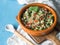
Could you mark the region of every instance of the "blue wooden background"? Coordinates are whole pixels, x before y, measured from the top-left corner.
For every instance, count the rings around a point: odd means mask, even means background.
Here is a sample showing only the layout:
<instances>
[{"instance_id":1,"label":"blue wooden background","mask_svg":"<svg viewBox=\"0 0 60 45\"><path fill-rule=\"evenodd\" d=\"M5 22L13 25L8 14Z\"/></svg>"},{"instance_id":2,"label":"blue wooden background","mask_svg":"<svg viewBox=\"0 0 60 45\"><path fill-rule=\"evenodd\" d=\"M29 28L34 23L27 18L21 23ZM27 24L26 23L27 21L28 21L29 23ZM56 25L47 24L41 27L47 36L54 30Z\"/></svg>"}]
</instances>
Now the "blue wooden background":
<instances>
[{"instance_id":1,"label":"blue wooden background","mask_svg":"<svg viewBox=\"0 0 60 45\"><path fill-rule=\"evenodd\" d=\"M11 32L7 32L5 29L5 25L8 24L13 24L17 29L18 24L16 20L16 17L20 9L23 5L21 5L16 1L18 0L0 0L0 45L7 45L7 39L13 34Z\"/></svg>"}]
</instances>

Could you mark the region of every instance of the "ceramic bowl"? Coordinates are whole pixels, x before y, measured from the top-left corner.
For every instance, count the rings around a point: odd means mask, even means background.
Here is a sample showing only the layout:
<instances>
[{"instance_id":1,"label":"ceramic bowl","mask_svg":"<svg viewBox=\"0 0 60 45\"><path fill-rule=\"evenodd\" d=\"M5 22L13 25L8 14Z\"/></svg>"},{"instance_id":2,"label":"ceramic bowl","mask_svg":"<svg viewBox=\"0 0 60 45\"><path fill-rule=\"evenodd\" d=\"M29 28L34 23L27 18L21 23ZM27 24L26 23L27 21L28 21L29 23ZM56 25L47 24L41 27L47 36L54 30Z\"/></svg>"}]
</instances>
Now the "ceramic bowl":
<instances>
[{"instance_id":1,"label":"ceramic bowl","mask_svg":"<svg viewBox=\"0 0 60 45\"><path fill-rule=\"evenodd\" d=\"M16 18L19 24L24 31L31 35L36 36L40 36L45 35L52 31L56 25L57 21L57 15L54 9L53 9L49 6L45 4L39 3L34 3L26 5L23 7L22 8L19 12L17 17ZM36 6L48 9L50 11L54 17L54 22L51 26L44 30L36 31L29 29L25 27L21 20L21 16L27 8L31 7L29 6Z\"/></svg>"}]
</instances>

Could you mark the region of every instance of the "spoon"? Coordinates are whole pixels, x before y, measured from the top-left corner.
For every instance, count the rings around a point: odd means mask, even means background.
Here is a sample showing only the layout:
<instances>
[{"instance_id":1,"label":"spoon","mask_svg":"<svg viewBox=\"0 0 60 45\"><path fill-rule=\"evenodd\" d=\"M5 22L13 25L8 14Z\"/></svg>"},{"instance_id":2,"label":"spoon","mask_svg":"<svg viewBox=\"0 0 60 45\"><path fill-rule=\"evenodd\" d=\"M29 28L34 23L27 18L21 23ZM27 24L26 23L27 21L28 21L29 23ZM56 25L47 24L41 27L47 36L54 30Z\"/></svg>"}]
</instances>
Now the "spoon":
<instances>
[{"instance_id":1,"label":"spoon","mask_svg":"<svg viewBox=\"0 0 60 45\"><path fill-rule=\"evenodd\" d=\"M22 39L30 45L34 45L34 44L23 36L16 30L15 29L13 25L11 24L7 24L5 28L6 30L12 32L13 33L18 37Z\"/></svg>"},{"instance_id":2,"label":"spoon","mask_svg":"<svg viewBox=\"0 0 60 45\"><path fill-rule=\"evenodd\" d=\"M6 30L10 32L14 33L15 29L12 24L8 24L5 26L5 30Z\"/></svg>"}]
</instances>

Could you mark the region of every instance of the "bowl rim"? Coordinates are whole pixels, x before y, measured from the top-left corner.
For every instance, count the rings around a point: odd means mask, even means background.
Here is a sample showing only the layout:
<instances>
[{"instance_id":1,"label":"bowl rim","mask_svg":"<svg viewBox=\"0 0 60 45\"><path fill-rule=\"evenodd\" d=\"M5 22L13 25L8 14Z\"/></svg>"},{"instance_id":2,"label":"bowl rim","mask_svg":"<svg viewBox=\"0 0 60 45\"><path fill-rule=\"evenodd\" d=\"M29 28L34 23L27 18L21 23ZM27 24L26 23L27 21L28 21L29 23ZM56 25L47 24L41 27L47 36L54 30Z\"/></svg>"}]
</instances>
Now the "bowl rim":
<instances>
[{"instance_id":1,"label":"bowl rim","mask_svg":"<svg viewBox=\"0 0 60 45\"><path fill-rule=\"evenodd\" d=\"M39 31L44 32L54 27L55 27L55 26L57 22L57 14L55 10L51 7L46 4L39 3L32 3L27 5L24 6L24 7L23 6L19 12L17 18L19 19L17 19L19 24L22 26L23 26L23 28L28 30L32 32L34 31L35 32L41 32ZM29 5L35 5L36 4L37 6L40 5L44 6L52 12L53 12L54 16L53 14L54 18L54 23L49 27L43 30L39 30L37 31L29 29L24 26L24 24L22 24L22 22L20 18L21 18L20 15L21 17L21 13L23 9L24 8L29 7L31 6Z\"/></svg>"}]
</instances>

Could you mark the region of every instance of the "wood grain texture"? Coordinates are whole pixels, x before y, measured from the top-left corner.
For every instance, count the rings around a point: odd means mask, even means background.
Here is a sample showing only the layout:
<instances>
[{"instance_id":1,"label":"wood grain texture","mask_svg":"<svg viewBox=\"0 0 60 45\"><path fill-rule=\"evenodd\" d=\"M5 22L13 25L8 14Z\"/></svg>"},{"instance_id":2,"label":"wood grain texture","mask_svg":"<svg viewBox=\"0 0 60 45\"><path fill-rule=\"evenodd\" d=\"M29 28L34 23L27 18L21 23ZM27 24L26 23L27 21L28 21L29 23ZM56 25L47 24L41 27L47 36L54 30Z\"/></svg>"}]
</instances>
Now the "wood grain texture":
<instances>
[{"instance_id":1,"label":"wood grain texture","mask_svg":"<svg viewBox=\"0 0 60 45\"><path fill-rule=\"evenodd\" d=\"M60 45L60 39L59 41L56 37L56 34L59 32L54 29L54 31L53 31L47 35L40 37L42 36L38 37L32 36L30 35L33 40L37 43L41 43L46 40L50 40L54 42L56 45Z\"/></svg>"},{"instance_id":2,"label":"wood grain texture","mask_svg":"<svg viewBox=\"0 0 60 45\"><path fill-rule=\"evenodd\" d=\"M41 43L46 40L46 38L42 36L43 37L39 36L41 37L37 37L30 35L30 36L35 42L39 44L40 43Z\"/></svg>"}]
</instances>

